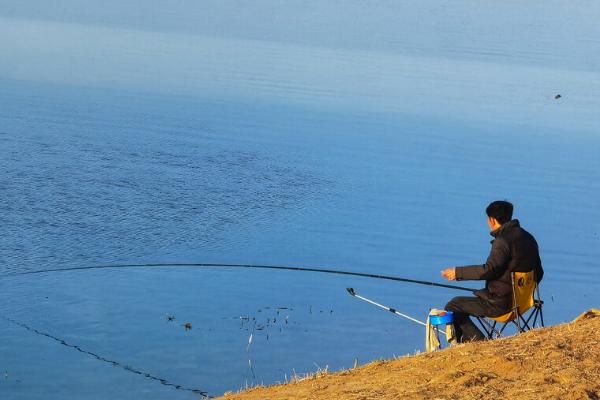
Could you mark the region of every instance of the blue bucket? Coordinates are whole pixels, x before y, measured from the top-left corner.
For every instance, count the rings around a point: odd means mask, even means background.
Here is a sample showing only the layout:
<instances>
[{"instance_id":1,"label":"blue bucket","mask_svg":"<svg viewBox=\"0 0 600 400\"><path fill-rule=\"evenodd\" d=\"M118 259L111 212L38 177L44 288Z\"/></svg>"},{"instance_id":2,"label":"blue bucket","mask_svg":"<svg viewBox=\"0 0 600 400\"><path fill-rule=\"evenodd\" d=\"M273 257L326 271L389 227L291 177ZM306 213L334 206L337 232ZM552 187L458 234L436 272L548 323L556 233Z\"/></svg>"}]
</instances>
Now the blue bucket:
<instances>
[{"instance_id":1,"label":"blue bucket","mask_svg":"<svg viewBox=\"0 0 600 400\"><path fill-rule=\"evenodd\" d=\"M453 323L453 312L449 311L446 311L444 315L430 315L429 318L431 324L434 325L439 325Z\"/></svg>"}]
</instances>

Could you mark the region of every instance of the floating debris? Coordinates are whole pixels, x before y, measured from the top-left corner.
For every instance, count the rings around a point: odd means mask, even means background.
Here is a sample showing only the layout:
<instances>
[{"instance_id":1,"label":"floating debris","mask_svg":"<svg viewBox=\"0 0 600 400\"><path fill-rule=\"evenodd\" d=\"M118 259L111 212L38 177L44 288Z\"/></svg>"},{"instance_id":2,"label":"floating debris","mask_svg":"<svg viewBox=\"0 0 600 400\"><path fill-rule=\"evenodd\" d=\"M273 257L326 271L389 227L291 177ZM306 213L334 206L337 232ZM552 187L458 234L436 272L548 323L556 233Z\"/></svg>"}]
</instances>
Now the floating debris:
<instances>
[{"instance_id":1,"label":"floating debris","mask_svg":"<svg viewBox=\"0 0 600 400\"><path fill-rule=\"evenodd\" d=\"M184 324L183 325L186 331L189 330L193 329L192 328L192 324L189 322L188 322Z\"/></svg>"},{"instance_id":2,"label":"floating debris","mask_svg":"<svg viewBox=\"0 0 600 400\"><path fill-rule=\"evenodd\" d=\"M553 97L557 100L560 99L562 96L559 94L557 94Z\"/></svg>"},{"instance_id":3,"label":"floating debris","mask_svg":"<svg viewBox=\"0 0 600 400\"><path fill-rule=\"evenodd\" d=\"M248 340L247 350L248 352L251 344L252 344L253 338L253 333L251 333Z\"/></svg>"},{"instance_id":4,"label":"floating debris","mask_svg":"<svg viewBox=\"0 0 600 400\"><path fill-rule=\"evenodd\" d=\"M167 321L174 321L176 319L175 316L168 314L166 314L166 317Z\"/></svg>"}]
</instances>

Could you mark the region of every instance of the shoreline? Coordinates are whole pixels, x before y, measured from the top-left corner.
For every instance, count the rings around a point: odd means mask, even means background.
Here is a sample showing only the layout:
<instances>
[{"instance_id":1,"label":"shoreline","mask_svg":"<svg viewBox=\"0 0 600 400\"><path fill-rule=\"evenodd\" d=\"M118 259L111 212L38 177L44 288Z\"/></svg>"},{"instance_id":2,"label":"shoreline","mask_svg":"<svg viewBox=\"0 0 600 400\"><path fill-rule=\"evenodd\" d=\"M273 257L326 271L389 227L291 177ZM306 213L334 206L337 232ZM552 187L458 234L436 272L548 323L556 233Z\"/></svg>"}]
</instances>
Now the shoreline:
<instances>
[{"instance_id":1,"label":"shoreline","mask_svg":"<svg viewBox=\"0 0 600 400\"><path fill-rule=\"evenodd\" d=\"M297 399L323 400L328 399L396 399L400 398L421 399L478 399L502 396L524 399L555 398L568 399L600 399L600 315L589 311L570 323L537 329L518 335L489 341L464 344L432 353L421 353L392 360L373 362L357 368L331 373L319 371L312 375L291 382L266 387L260 386L236 393L228 392L223 395L222 400Z\"/></svg>"}]
</instances>

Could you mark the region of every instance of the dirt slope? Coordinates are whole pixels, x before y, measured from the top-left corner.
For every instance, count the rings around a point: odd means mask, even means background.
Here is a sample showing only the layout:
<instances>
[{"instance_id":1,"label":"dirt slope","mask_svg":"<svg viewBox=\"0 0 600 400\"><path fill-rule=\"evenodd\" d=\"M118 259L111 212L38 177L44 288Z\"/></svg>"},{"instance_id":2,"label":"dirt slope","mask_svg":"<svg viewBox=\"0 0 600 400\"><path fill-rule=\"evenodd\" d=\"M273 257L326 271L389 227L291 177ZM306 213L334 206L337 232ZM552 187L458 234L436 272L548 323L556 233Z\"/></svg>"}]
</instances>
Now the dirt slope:
<instances>
[{"instance_id":1,"label":"dirt slope","mask_svg":"<svg viewBox=\"0 0 600 400\"><path fill-rule=\"evenodd\" d=\"M435 353L417 355L389 361L375 362L356 369L329 374L325 373L284 385L255 388L238 394L226 394L222 399L232 400L303 399L317 400L346 399L516 399L600 399L600 317L591 315L578 321L553 327L532 331L521 335L493 341L466 344Z\"/></svg>"}]
</instances>

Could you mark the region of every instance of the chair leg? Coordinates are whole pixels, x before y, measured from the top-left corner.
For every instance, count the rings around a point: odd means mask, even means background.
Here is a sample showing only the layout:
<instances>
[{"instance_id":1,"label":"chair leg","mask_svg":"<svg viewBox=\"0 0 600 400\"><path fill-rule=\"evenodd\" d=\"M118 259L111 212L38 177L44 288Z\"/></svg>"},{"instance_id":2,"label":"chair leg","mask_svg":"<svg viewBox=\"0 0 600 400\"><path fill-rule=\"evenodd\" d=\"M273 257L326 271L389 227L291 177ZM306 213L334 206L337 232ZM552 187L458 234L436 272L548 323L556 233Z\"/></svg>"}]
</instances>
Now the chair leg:
<instances>
[{"instance_id":1,"label":"chair leg","mask_svg":"<svg viewBox=\"0 0 600 400\"><path fill-rule=\"evenodd\" d=\"M488 338L489 338L490 334L486 326L483 322L481 318L480 317L476 317L476 319L478 322L480 326L485 333Z\"/></svg>"},{"instance_id":2,"label":"chair leg","mask_svg":"<svg viewBox=\"0 0 600 400\"><path fill-rule=\"evenodd\" d=\"M534 306L539 313L540 320L541 324L541 327L545 327L544 323L542 309L543 302L541 299L540 293L539 284L537 284L535 289L537 296L537 300L534 299ZM536 321L537 319L537 312L536 314ZM535 321L533 325L535 326Z\"/></svg>"},{"instance_id":3,"label":"chair leg","mask_svg":"<svg viewBox=\"0 0 600 400\"><path fill-rule=\"evenodd\" d=\"M499 332L499 336L500 336L508 325L508 322L505 322L502 326Z\"/></svg>"},{"instance_id":4,"label":"chair leg","mask_svg":"<svg viewBox=\"0 0 600 400\"><path fill-rule=\"evenodd\" d=\"M529 330L535 328L539 311L539 310L536 306L534 309L527 319L527 320L522 319L524 323L526 328ZM533 321L530 326L530 324L529 324L532 318L533 316Z\"/></svg>"},{"instance_id":5,"label":"chair leg","mask_svg":"<svg viewBox=\"0 0 600 400\"><path fill-rule=\"evenodd\" d=\"M497 338L501 336L501 331L496 330L497 321L494 321L493 325L489 323L487 319L483 318L478 318L479 321L480 319L480 323L483 322L482 327L484 322L486 326L487 324L487 328L484 327L485 330L488 336L488 339L494 339L494 334L496 339Z\"/></svg>"},{"instance_id":6,"label":"chair leg","mask_svg":"<svg viewBox=\"0 0 600 400\"><path fill-rule=\"evenodd\" d=\"M493 339L493 327L488 321L483 318L479 317L476 317L476 318L486 335L488 339Z\"/></svg>"},{"instance_id":7,"label":"chair leg","mask_svg":"<svg viewBox=\"0 0 600 400\"><path fill-rule=\"evenodd\" d=\"M531 325L531 328L535 328L537 325L538 318L539 316L541 328L542 327L544 327L542 308L540 305L534 305L535 309L534 310L528 319L527 321L528 323L532 316L533 317L533 321Z\"/></svg>"},{"instance_id":8,"label":"chair leg","mask_svg":"<svg viewBox=\"0 0 600 400\"><path fill-rule=\"evenodd\" d=\"M533 312L526 321L522 315L518 315L518 317L523 324L520 328L521 328L520 332L524 332L527 330L531 330L532 328L529 324L529 322L532 316L533 316Z\"/></svg>"},{"instance_id":9,"label":"chair leg","mask_svg":"<svg viewBox=\"0 0 600 400\"><path fill-rule=\"evenodd\" d=\"M538 319L539 312L540 310L536 308L534 312L534 319L533 317L532 327L536 328L535 327Z\"/></svg>"}]
</instances>

